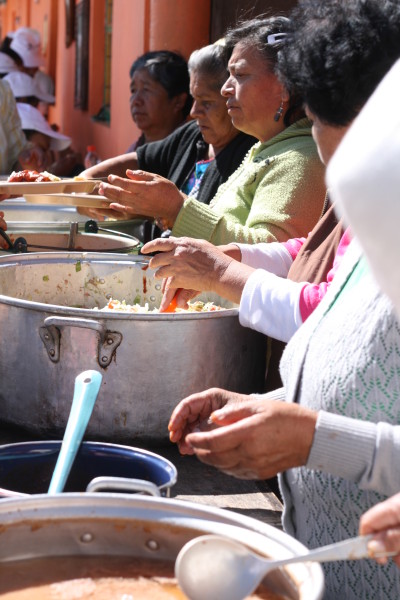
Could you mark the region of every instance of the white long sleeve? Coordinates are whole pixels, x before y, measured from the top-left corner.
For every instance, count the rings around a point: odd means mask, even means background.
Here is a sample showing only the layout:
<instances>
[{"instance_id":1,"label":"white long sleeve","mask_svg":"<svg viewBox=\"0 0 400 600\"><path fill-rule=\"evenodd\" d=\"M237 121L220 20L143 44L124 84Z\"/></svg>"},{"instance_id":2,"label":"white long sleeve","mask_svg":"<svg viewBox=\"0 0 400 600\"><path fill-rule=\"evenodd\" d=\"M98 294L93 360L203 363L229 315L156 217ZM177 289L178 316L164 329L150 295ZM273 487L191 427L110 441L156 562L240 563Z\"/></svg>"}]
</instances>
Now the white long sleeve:
<instances>
[{"instance_id":1,"label":"white long sleeve","mask_svg":"<svg viewBox=\"0 0 400 600\"><path fill-rule=\"evenodd\" d=\"M289 252L282 243L275 242L269 243L247 244L236 244L240 249L242 257L241 262L256 269L263 269L272 273L280 277L286 277L289 270L292 264L293 260Z\"/></svg>"},{"instance_id":2,"label":"white long sleeve","mask_svg":"<svg viewBox=\"0 0 400 600\"><path fill-rule=\"evenodd\" d=\"M257 269L248 279L242 293L239 310L239 319L242 326L249 327L276 339L287 342L297 330L302 323L299 300L301 291L306 283L294 282L283 278L262 269Z\"/></svg>"}]
</instances>

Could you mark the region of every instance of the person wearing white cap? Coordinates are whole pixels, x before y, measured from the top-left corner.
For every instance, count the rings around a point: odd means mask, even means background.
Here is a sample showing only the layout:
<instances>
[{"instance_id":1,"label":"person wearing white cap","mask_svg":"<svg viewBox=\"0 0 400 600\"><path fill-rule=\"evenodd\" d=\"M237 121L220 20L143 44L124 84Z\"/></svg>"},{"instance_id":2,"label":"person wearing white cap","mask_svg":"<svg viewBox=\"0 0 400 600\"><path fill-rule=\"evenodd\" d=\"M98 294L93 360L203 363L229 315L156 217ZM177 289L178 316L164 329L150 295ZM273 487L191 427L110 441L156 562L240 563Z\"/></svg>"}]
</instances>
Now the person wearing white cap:
<instances>
[{"instance_id":1,"label":"person wearing white cap","mask_svg":"<svg viewBox=\"0 0 400 600\"><path fill-rule=\"evenodd\" d=\"M48 103L52 103L55 101L55 97L41 90L38 85L36 79L25 73L20 71L14 71L7 74L3 79L8 82L12 90L14 96L18 102L24 102L36 107L37 107L40 101Z\"/></svg>"},{"instance_id":2,"label":"person wearing white cap","mask_svg":"<svg viewBox=\"0 0 400 600\"><path fill-rule=\"evenodd\" d=\"M70 149L71 143L71 138L53 129L38 109L30 104L18 102L17 107L23 130L27 138L34 146L42 151L43 161L36 168L36 170L46 170L58 176L72 176L82 171L82 161L81 156Z\"/></svg>"},{"instance_id":3,"label":"person wearing white cap","mask_svg":"<svg viewBox=\"0 0 400 600\"><path fill-rule=\"evenodd\" d=\"M19 69L34 78L38 90L42 93L52 98L52 100L42 100L38 106L43 115L47 117L49 104L53 104L55 100L54 95L54 82L49 75L40 70L40 67L44 65L45 61L41 51L41 41L40 34L37 30L27 27L21 27L15 32L8 35L11 39L9 47L11 51L15 53L21 58L22 64Z\"/></svg>"},{"instance_id":4,"label":"person wearing white cap","mask_svg":"<svg viewBox=\"0 0 400 600\"><path fill-rule=\"evenodd\" d=\"M41 43L40 34L37 30L27 27L20 27L16 32L8 34L8 37L12 37L9 48L19 55L26 71L31 70L29 73L33 76L37 69L45 64L45 61L41 51Z\"/></svg>"},{"instance_id":5,"label":"person wearing white cap","mask_svg":"<svg viewBox=\"0 0 400 600\"><path fill-rule=\"evenodd\" d=\"M57 151L63 151L71 145L71 138L56 131L52 128L40 112L32 105L25 103L17 102L17 108L21 120L22 128L26 133L29 140L32 141L31 131L32 132L38 133L48 138L47 142L46 150L49 149Z\"/></svg>"}]
</instances>

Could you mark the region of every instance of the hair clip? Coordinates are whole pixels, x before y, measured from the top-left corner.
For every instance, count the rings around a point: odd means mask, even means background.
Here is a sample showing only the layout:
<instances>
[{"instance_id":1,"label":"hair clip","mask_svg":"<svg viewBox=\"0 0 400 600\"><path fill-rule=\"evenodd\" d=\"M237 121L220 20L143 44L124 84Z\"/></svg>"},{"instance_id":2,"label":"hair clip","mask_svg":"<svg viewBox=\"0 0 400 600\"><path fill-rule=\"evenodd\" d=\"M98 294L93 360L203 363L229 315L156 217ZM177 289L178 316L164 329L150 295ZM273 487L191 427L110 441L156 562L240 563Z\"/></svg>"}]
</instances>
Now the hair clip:
<instances>
[{"instance_id":1,"label":"hair clip","mask_svg":"<svg viewBox=\"0 0 400 600\"><path fill-rule=\"evenodd\" d=\"M267 36L267 44L271 46L274 46L284 41L284 39L288 34L284 32L281 33L271 34Z\"/></svg>"}]
</instances>

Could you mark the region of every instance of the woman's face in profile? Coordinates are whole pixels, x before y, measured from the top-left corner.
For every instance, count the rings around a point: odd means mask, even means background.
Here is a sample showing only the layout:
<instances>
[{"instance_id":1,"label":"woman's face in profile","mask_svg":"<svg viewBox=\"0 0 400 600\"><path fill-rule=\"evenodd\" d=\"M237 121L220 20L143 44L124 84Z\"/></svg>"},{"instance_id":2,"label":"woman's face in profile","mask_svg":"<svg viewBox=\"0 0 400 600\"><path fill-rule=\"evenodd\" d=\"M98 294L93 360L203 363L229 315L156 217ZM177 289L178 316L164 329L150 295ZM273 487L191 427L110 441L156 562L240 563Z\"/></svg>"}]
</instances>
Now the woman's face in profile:
<instances>
[{"instance_id":1,"label":"woman's face in profile","mask_svg":"<svg viewBox=\"0 0 400 600\"><path fill-rule=\"evenodd\" d=\"M254 136L261 141L268 141L284 128L283 119L275 122L274 117L281 104L282 99L287 95L277 77L271 70L271 66L259 51L242 43L238 43L235 47L229 61L228 67L230 75L222 88L221 92L225 99L229 114L235 127L240 130Z\"/></svg>"},{"instance_id":2,"label":"woman's face in profile","mask_svg":"<svg viewBox=\"0 0 400 600\"><path fill-rule=\"evenodd\" d=\"M312 135L317 147L320 158L324 165L328 165L329 162L347 130L349 126L343 127L330 125L319 119L319 117L312 112L306 105L305 108L306 115L312 124Z\"/></svg>"},{"instance_id":3,"label":"woman's face in profile","mask_svg":"<svg viewBox=\"0 0 400 600\"><path fill-rule=\"evenodd\" d=\"M227 112L225 101L221 95L220 90L217 86L210 88L210 79L204 74L193 71L190 75L190 92L193 98L192 108L190 113L192 118L196 120L204 140L214 148L217 152L227 145L238 133L236 129L232 124L231 120Z\"/></svg>"}]
</instances>

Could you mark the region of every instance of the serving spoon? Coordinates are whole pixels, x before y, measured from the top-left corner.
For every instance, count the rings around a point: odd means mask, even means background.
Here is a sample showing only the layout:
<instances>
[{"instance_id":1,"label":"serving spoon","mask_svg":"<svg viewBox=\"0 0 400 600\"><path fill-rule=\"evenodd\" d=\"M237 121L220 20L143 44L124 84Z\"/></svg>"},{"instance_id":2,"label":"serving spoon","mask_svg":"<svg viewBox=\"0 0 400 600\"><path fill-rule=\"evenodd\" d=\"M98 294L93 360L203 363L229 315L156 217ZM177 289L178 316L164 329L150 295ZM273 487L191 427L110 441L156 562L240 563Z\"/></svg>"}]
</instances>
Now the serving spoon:
<instances>
[{"instance_id":1,"label":"serving spoon","mask_svg":"<svg viewBox=\"0 0 400 600\"><path fill-rule=\"evenodd\" d=\"M183 546L176 559L175 566L175 573L180 587L190 600L242 600L251 594L256 589L268 572L288 564L308 561L325 562L343 560L354 560L372 556L368 550L368 543L372 536L361 536L319 548L300 555L278 560L272 560L261 557L239 542L217 535L204 535L193 539ZM375 558L395 555L396 553L373 554Z\"/></svg>"},{"instance_id":2,"label":"serving spoon","mask_svg":"<svg viewBox=\"0 0 400 600\"><path fill-rule=\"evenodd\" d=\"M91 415L100 387L102 379L102 375L98 372L93 370L89 370L83 372L76 377L75 381L74 394L70 412L59 454L47 494L56 494L62 492L71 469Z\"/></svg>"}]
</instances>

